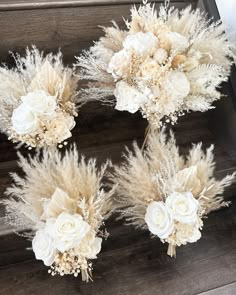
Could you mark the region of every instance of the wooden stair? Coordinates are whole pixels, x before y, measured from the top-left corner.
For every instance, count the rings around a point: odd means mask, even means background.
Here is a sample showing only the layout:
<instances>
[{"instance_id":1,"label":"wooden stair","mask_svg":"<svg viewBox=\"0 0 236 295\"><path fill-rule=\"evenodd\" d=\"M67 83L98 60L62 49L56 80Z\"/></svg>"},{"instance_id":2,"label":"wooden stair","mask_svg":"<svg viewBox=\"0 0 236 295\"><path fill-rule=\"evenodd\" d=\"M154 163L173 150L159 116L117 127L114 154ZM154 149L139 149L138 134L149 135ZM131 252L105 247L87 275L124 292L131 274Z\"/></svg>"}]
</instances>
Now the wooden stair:
<instances>
[{"instance_id":1,"label":"wooden stair","mask_svg":"<svg viewBox=\"0 0 236 295\"><path fill-rule=\"evenodd\" d=\"M104 243L102 253L94 264L94 282L87 284L70 277L50 277L43 263L35 260L28 241L14 233L14 229L6 225L4 208L0 208L0 294L8 295L39 294L57 295L66 294L113 295L130 294L155 295L191 295L196 294L213 295L236 294L236 254L235 247L236 203L233 198L236 190L235 184L226 191L226 199L233 202L232 206L210 215L205 222L202 238L199 242L179 248L176 259L169 258L166 254L166 246L156 239L151 239L147 232L136 231L112 219L107 222L107 227L111 237ZM33 44L47 52L56 51L59 46L65 56L65 63L72 63L74 55L78 54L80 50L91 45L102 33L98 25L108 25L111 19L115 19L119 25L123 26L122 16L128 19L131 1L127 0L112 1L104 0L64 0L46 1L0 0L0 34L1 38L0 59L5 62L12 62L7 50L23 53L26 46ZM139 114L130 114L126 112L119 112L95 102L83 106L77 119L77 123L70 142L76 142L80 151L88 157L96 157L101 164L108 157L115 163L119 163L125 146L131 147L134 139L141 144L147 123ZM215 143L216 171L215 177L220 178L236 170L236 156L234 150L234 141L231 130L235 117L233 102L235 98L230 83L224 85L223 91L229 96L216 103L216 109L205 113L191 113L180 119L179 123L173 129L182 153L186 154L192 143L203 142L204 148ZM2 134L0 140L0 192L2 197L6 188L11 182L8 172L18 171L16 149ZM204 1L171 1L179 8L184 7L190 3L194 6L204 8ZM28 155L29 151L21 149L22 154ZM156 1L158 6L162 1Z\"/></svg>"}]
</instances>

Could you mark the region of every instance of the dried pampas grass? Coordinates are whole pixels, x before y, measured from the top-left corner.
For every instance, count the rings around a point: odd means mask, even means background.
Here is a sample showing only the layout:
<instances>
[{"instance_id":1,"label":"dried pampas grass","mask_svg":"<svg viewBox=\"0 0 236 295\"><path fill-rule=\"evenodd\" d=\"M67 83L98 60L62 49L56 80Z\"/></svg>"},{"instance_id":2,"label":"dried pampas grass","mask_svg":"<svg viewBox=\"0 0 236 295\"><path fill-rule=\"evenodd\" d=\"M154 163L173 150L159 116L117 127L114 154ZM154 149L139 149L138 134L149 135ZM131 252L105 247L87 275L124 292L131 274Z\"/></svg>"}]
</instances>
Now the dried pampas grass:
<instances>
[{"instance_id":1,"label":"dried pampas grass","mask_svg":"<svg viewBox=\"0 0 236 295\"><path fill-rule=\"evenodd\" d=\"M1 105L0 114L0 129L14 142L19 142L30 147L41 147L55 145L59 144L71 136L71 131L75 124L74 118L77 114L79 103L77 92L77 84L78 78L74 76L73 69L63 66L62 53L44 55L44 53L39 51L35 46L30 49L27 47L25 57L18 54L12 54L15 61L15 68L9 68L5 65L0 67L0 101Z\"/></svg>"},{"instance_id":2,"label":"dried pampas grass","mask_svg":"<svg viewBox=\"0 0 236 295\"><path fill-rule=\"evenodd\" d=\"M227 176L221 180L214 179L214 171L215 165L213 151L213 146L209 147L204 153L201 143L193 146L186 158L180 155L179 151L172 133L168 139L163 130L158 134L153 132L149 134L146 149L143 153L135 143L134 146L134 153L128 150L125 158L126 162L120 166L116 166L114 173L111 177L111 182L117 184L115 206L127 223L141 229L149 229L154 236L158 236L162 241L169 243L168 254L175 257L175 246L184 245L189 242L196 242L201 236L201 229L203 225L203 218L207 216L210 212L230 204L224 201L222 196L224 189L232 183L235 177L235 173Z\"/></svg>"},{"instance_id":3,"label":"dried pampas grass","mask_svg":"<svg viewBox=\"0 0 236 295\"><path fill-rule=\"evenodd\" d=\"M107 166L109 162L104 164L101 169L97 168L96 161L93 159L86 161L83 156L79 157L76 146L66 151L64 156L60 155L59 151L55 149L45 149L34 158L30 157L28 160L19 154L19 165L24 173L24 177L12 172L13 184L7 189L6 194L9 197L1 202L6 206L8 221L18 231L30 229L30 233L23 234L33 240L32 246L37 259L43 260L44 264L51 267L49 271L53 275L59 273L60 275L69 274L76 276L81 273L82 279L86 281L92 278L92 265L91 260L96 258L101 249L102 238L106 238L107 234L104 228L104 222L113 212L111 197L113 190L105 191L102 179Z\"/></svg>"}]
</instances>

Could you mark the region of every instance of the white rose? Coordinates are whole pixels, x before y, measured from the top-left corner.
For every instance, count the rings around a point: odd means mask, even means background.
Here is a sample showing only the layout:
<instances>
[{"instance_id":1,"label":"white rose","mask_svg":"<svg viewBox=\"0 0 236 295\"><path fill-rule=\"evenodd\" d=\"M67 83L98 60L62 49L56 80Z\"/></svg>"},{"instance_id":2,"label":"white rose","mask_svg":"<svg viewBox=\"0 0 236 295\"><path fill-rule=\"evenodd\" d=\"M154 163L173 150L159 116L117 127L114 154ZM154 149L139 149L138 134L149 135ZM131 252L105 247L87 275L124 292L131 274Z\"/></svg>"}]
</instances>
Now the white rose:
<instances>
[{"instance_id":1,"label":"white rose","mask_svg":"<svg viewBox=\"0 0 236 295\"><path fill-rule=\"evenodd\" d=\"M57 104L55 96L50 96L46 91L40 90L36 90L33 92L29 92L26 96L22 96L21 99L24 104L35 114L48 117L54 117L56 109Z\"/></svg>"},{"instance_id":2,"label":"white rose","mask_svg":"<svg viewBox=\"0 0 236 295\"><path fill-rule=\"evenodd\" d=\"M66 211L70 213L75 213L76 207L76 201L75 201L68 196L64 191L59 188L56 188L52 196L44 202L43 206L44 208L44 212L41 218L44 219L51 218L55 218L59 216L62 212Z\"/></svg>"},{"instance_id":3,"label":"white rose","mask_svg":"<svg viewBox=\"0 0 236 295\"><path fill-rule=\"evenodd\" d=\"M145 217L145 221L147 224L149 229L153 234L158 236L160 239L164 239L168 237L172 232L174 227L173 219L168 209L162 201L156 202L154 201L147 207Z\"/></svg>"},{"instance_id":4,"label":"white rose","mask_svg":"<svg viewBox=\"0 0 236 295\"><path fill-rule=\"evenodd\" d=\"M166 77L163 83L163 87L166 92L168 96L177 99L182 99L186 97L189 94L190 90L190 83L186 76L183 72L179 71L171 71Z\"/></svg>"},{"instance_id":5,"label":"white rose","mask_svg":"<svg viewBox=\"0 0 236 295\"><path fill-rule=\"evenodd\" d=\"M21 135L28 134L35 132L38 126L38 119L37 115L30 110L29 109L23 102L22 104L17 107L13 112L12 116L12 120L13 128L17 134Z\"/></svg>"},{"instance_id":6,"label":"white rose","mask_svg":"<svg viewBox=\"0 0 236 295\"><path fill-rule=\"evenodd\" d=\"M49 266L53 264L55 255L55 249L53 245L53 241L45 229L41 229L37 231L35 236L33 239L32 243L32 247L36 257L36 259L41 260L43 261L46 266Z\"/></svg>"},{"instance_id":7,"label":"white rose","mask_svg":"<svg viewBox=\"0 0 236 295\"><path fill-rule=\"evenodd\" d=\"M72 215L66 212L62 212L57 218L50 231L51 231L54 238L55 248L59 250L61 252L63 252L72 248L78 247L83 238L84 238L90 229L90 225L86 222L83 219L81 215L77 214Z\"/></svg>"},{"instance_id":8,"label":"white rose","mask_svg":"<svg viewBox=\"0 0 236 295\"><path fill-rule=\"evenodd\" d=\"M130 55L125 49L122 50L114 54L109 62L107 72L112 74L114 78L124 77L128 71L131 60Z\"/></svg>"},{"instance_id":9,"label":"white rose","mask_svg":"<svg viewBox=\"0 0 236 295\"><path fill-rule=\"evenodd\" d=\"M181 193L175 192L171 194L171 195L167 197L166 201L166 205L172 213L174 220L175 220L181 223L192 225L196 224L198 220L198 216L197 214L199 207L199 202L193 196L191 192L189 192Z\"/></svg>"},{"instance_id":10,"label":"white rose","mask_svg":"<svg viewBox=\"0 0 236 295\"><path fill-rule=\"evenodd\" d=\"M195 227L194 226L192 234L189 238L188 241L189 243L193 243L197 241L201 238L201 233L199 229Z\"/></svg>"},{"instance_id":11,"label":"white rose","mask_svg":"<svg viewBox=\"0 0 236 295\"><path fill-rule=\"evenodd\" d=\"M87 257L87 258L91 259L95 259L97 258L97 254L100 253L101 249L102 239L103 238L95 237L94 241L90 246L90 252Z\"/></svg>"},{"instance_id":12,"label":"white rose","mask_svg":"<svg viewBox=\"0 0 236 295\"><path fill-rule=\"evenodd\" d=\"M139 110L142 105L146 103L148 99L147 96L140 92L136 89L133 87L129 86L126 82L122 81L121 81L116 84L116 89L114 90L114 94L116 98L116 104L115 108L120 111L129 111L130 113L134 113Z\"/></svg>"},{"instance_id":13,"label":"white rose","mask_svg":"<svg viewBox=\"0 0 236 295\"><path fill-rule=\"evenodd\" d=\"M138 54L142 55L143 54L149 53L153 48L158 47L158 39L153 33L149 32L146 33L140 32L133 34L127 36L123 43L124 48L127 50L133 50Z\"/></svg>"},{"instance_id":14,"label":"white rose","mask_svg":"<svg viewBox=\"0 0 236 295\"><path fill-rule=\"evenodd\" d=\"M167 37L171 43L172 50L173 49L175 49L180 51L184 51L189 45L188 39L184 36L183 35L176 32L168 32L167 35Z\"/></svg>"}]
</instances>

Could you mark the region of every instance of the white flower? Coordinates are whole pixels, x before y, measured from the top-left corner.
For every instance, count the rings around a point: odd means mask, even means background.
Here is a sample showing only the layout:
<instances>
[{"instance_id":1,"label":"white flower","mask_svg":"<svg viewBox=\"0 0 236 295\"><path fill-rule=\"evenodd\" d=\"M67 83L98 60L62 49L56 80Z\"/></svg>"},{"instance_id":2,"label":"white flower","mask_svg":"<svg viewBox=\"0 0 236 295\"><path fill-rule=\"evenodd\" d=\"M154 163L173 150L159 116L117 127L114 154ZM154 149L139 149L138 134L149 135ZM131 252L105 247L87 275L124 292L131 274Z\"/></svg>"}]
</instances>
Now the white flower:
<instances>
[{"instance_id":1,"label":"white flower","mask_svg":"<svg viewBox=\"0 0 236 295\"><path fill-rule=\"evenodd\" d=\"M55 255L55 249L53 245L53 241L45 229L41 229L37 231L35 236L33 239L32 243L32 247L36 257L36 259L40 260L44 260L43 261L46 266L49 266L53 264Z\"/></svg>"},{"instance_id":2,"label":"white flower","mask_svg":"<svg viewBox=\"0 0 236 295\"><path fill-rule=\"evenodd\" d=\"M189 94L190 90L190 83L186 76L183 72L179 71L171 71L166 77L163 84L163 88L164 88L167 94L167 96L180 100L184 98Z\"/></svg>"},{"instance_id":3,"label":"white flower","mask_svg":"<svg viewBox=\"0 0 236 295\"><path fill-rule=\"evenodd\" d=\"M114 94L117 100L115 108L120 111L129 111L130 113L134 113L139 110L141 106L147 102L148 98L142 93L133 87L129 86L126 82L122 81L119 81L116 85L116 89L114 90Z\"/></svg>"},{"instance_id":4,"label":"white flower","mask_svg":"<svg viewBox=\"0 0 236 295\"><path fill-rule=\"evenodd\" d=\"M64 191L59 188L56 188L52 196L44 202L44 212L41 218L43 219L52 218L57 218L61 213L65 211L69 213L75 213L76 207L76 202L67 195Z\"/></svg>"},{"instance_id":5,"label":"white flower","mask_svg":"<svg viewBox=\"0 0 236 295\"><path fill-rule=\"evenodd\" d=\"M166 201L166 205L172 213L174 220L175 220L181 223L192 225L196 224L198 220L198 216L197 214L199 207L199 202L193 196L191 192L189 192L181 193L175 192L171 194L171 195L167 197Z\"/></svg>"},{"instance_id":6,"label":"white flower","mask_svg":"<svg viewBox=\"0 0 236 295\"><path fill-rule=\"evenodd\" d=\"M184 51L189 45L188 39L184 36L183 35L176 32L168 32L167 35L167 37L171 43L172 50L173 49L175 49L179 51Z\"/></svg>"},{"instance_id":7,"label":"white flower","mask_svg":"<svg viewBox=\"0 0 236 295\"><path fill-rule=\"evenodd\" d=\"M131 60L129 52L128 52L124 49L114 54L109 62L107 72L112 74L114 78L125 77L129 69L129 67Z\"/></svg>"},{"instance_id":8,"label":"white flower","mask_svg":"<svg viewBox=\"0 0 236 295\"><path fill-rule=\"evenodd\" d=\"M201 233L198 227L195 224L194 226L186 224L179 223L177 224L176 225L176 239L178 243L178 244L185 245L188 243L193 243L200 239L201 237Z\"/></svg>"},{"instance_id":9,"label":"white flower","mask_svg":"<svg viewBox=\"0 0 236 295\"><path fill-rule=\"evenodd\" d=\"M90 229L90 225L86 222L83 219L81 215L77 214L72 215L66 212L64 212L59 215L55 221L55 223L48 223L48 226L53 226L51 227L53 228L49 229L52 234L54 238L55 248L62 252L79 246L80 243L86 235Z\"/></svg>"},{"instance_id":10,"label":"white flower","mask_svg":"<svg viewBox=\"0 0 236 295\"><path fill-rule=\"evenodd\" d=\"M24 103L22 103L14 110L12 116L12 120L13 128L17 134L21 135L28 134L35 132L38 126L38 119L37 115L30 110Z\"/></svg>"},{"instance_id":11,"label":"white flower","mask_svg":"<svg viewBox=\"0 0 236 295\"><path fill-rule=\"evenodd\" d=\"M153 33L149 32L146 33L140 32L133 34L127 36L123 43L124 48L127 50L133 50L138 54L142 55L148 53L154 48L158 46L158 39Z\"/></svg>"},{"instance_id":12,"label":"white flower","mask_svg":"<svg viewBox=\"0 0 236 295\"><path fill-rule=\"evenodd\" d=\"M149 58L145 60L140 66L139 71L139 75L142 77L151 77L154 73L158 71L160 66L159 65L154 59Z\"/></svg>"},{"instance_id":13,"label":"white flower","mask_svg":"<svg viewBox=\"0 0 236 295\"><path fill-rule=\"evenodd\" d=\"M160 64L164 63L167 59L168 55L167 51L163 48L158 48L154 55L154 59Z\"/></svg>"},{"instance_id":14,"label":"white flower","mask_svg":"<svg viewBox=\"0 0 236 295\"><path fill-rule=\"evenodd\" d=\"M50 96L46 91L40 90L36 90L33 92L29 92L26 96L22 96L21 99L24 104L35 114L51 118L56 115L55 114L57 104L55 96Z\"/></svg>"},{"instance_id":15,"label":"white flower","mask_svg":"<svg viewBox=\"0 0 236 295\"><path fill-rule=\"evenodd\" d=\"M145 217L145 221L147 224L150 231L155 235L156 235L162 239L166 238L172 233L174 226L172 217L168 209L162 201L156 202L154 201L147 207Z\"/></svg>"},{"instance_id":16,"label":"white flower","mask_svg":"<svg viewBox=\"0 0 236 295\"><path fill-rule=\"evenodd\" d=\"M97 257L97 255L101 250L102 239L98 237L94 236L97 234L93 231L90 231L82 241L79 246L78 250L78 254L83 256L89 259L96 259Z\"/></svg>"}]
</instances>

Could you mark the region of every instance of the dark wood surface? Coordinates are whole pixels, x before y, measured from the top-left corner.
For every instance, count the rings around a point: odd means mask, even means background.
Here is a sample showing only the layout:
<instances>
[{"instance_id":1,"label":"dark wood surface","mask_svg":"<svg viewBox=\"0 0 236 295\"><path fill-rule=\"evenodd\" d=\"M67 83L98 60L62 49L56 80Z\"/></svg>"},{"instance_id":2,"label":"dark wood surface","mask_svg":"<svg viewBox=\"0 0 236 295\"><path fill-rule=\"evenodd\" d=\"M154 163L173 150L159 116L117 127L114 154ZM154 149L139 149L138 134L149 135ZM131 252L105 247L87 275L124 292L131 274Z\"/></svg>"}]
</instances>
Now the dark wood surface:
<instances>
[{"instance_id":1,"label":"dark wood surface","mask_svg":"<svg viewBox=\"0 0 236 295\"><path fill-rule=\"evenodd\" d=\"M79 278L65 277L51 277L42 263L34 259L33 251L29 250L30 244L27 240L14 234L13 229L6 224L4 208L0 208L0 295L29 295L33 294L62 295L66 294L97 295L208 295L236 295L236 202L235 198L236 186L235 184L224 193L227 200L232 200L232 207L211 214L205 221L201 241L178 248L176 260L166 255L167 246L163 244L157 239L151 239L148 232L137 231L132 228L124 226L113 217L106 223L110 236L103 244L103 249L94 265L94 282L82 283ZM74 62L73 56L97 40L102 31L97 25L108 25L113 18L123 27L122 15L127 18L129 14L130 4L135 2L128 0L111 1L105 0L57 0L53 1L43 0L0 0L0 35L1 39L0 54L0 61L9 61L8 50L23 52L25 47L34 44L46 51L56 51L60 46L65 56L65 63ZM133 139L142 143L146 122L139 114L130 114L126 112L119 112L97 103L90 103L82 108L77 119L77 124L69 143L76 142L80 152L89 157L96 157L99 164L109 157L114 163L120 163L125 146L131 147ZM228 130L232 132L227 114L235 111L232 107L232 96L227 97L217 105L217 109L206 113L191 113L182 118L177 125L173 127L181 152L186 154L192 143L203 142L204 148L215 143L216 171L215 176L219 178L236 170L236 155L230 142L225 140L224 122L228 122ZM5 189L11 182L8 172L18 171L16 150L4 135L0 135L0 194L2 198ZM183 7L191 3L194 7L203 1L171 0L178 7ZM21 147L20 152L26 155L30 152ZM156 0L158 6L162 1ZM228 133L227 138L233 137Z\"/></svg>"}]
</instances>

